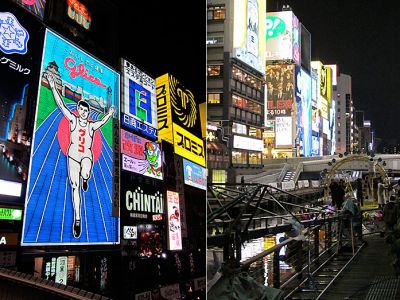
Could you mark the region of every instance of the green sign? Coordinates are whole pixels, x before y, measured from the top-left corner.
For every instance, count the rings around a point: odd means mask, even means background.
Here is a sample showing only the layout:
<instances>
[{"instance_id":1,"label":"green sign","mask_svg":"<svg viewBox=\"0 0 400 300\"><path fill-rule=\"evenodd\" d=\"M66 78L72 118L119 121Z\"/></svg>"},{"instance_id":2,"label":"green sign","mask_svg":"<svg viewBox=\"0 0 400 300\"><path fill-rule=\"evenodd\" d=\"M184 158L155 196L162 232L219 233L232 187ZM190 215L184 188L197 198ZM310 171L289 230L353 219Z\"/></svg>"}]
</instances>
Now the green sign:
<instances>
[{"instance_id":1,"label":"green sign","mask_svg":"<svg viewBox=\"0 0 400 300\"><path fill-rule=\"evenodd\" d=\"M286 24L285 24L284 20L276 16L268 16L266 19L266 38L274 38L281 35L285 32L286 28Z\"/></svg>"},{"instance_id":2,"label":"green sign","mask_svg":"<svg viewBox=\"0 0 400 300\"><path fill-rule=\"evenodd\" d=\"M4 208L0 208L0 220L21 220L22 218L22 210L18 209Z\"/></svg>"}]
</instances>

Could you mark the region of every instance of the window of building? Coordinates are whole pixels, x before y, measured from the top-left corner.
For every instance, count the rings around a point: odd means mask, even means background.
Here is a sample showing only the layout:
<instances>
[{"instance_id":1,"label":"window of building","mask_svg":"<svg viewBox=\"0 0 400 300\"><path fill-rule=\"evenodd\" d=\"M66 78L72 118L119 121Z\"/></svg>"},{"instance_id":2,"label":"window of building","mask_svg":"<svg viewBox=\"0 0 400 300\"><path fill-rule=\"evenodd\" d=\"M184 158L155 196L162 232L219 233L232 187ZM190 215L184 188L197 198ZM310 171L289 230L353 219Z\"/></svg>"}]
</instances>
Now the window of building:
<instances>
[{"instance_id":1,"label":"window of building","mask_svg":"<svg viewBox=\"0 0 400 300\"><path fill-rule=\"evenodd\" d=\"M221 102L221 94L219 93L208 93L208 104L220 104Z\"/></svg>"},{"instance_id":2,"label":"window of building","mask_svg":"<svg viewBox=\"0 0 400 300\"><path fill-rule=\"evenodd\" d=\"M261 129L256 128L252 127L249 127L249 136L260 138L262 138L262 133Z\"/></svg>"},{"instance_id":3,"label":"window of building","mask_svg":"<svg viewBox=\"0 0 400 300\"><path fill-rule=\"evenodd\" d=\"M250 152L249 155L249 164L258 165L262 164L262 153L258 152Z\"/></svg>"},{"instance_id":4,"label":"window of building","mask_svg":"<svg viewBox=\"0 0 400 300\"><path fill-rule=\"evenodd\" d=\"M221 76L222 74L222 65L209 65L207 69L207 72L208 76L212 77L217 76Z\"/></svg>"},{"instance_id":5,"label":"window of building","mask_svg":"<svg viewBox=\"0 0 400 300\"><path fill-rule=\"evenodd\" d=\"M239 68L235 66L233 66L232 69L232 77L235 79L240 81L250 87L257 88L255 89L261 90L262 86L262 81L256 78L255 76L248 74Z\"/></svg>"},{"instance_id":6,"label":"window of building","mask_svg":"<svg viewBox=\"0 0 400 300\"><path fill-rule=\"evenodd\" d=\"M247 133L247 126L245 125L233 122L232 128L232 132L235 133L246 135Z\"/></svg>"},{"instance_id":7,"label":"window of building","mask_svg":"<svg viewBox=\"0 0 400 300\"><path fill-rule=\"evenodd\" d=\"M207 16L208 20L224 20L225 18L225 6L209 6Z\"/></svg>"},{"instance_id":8,"label":"window of building","mask_svg":"<svg viewBox=\"0 0 400 300\"><path fill-rule=\"evenodd\" d=\"M243 151L232 151L232 163L235 164L247 164L247 152Z\"/></svg>"},{"instance_id":9,"label":"window of building","mask_svg":"<svg viewBox=\"0 0 400 300\"><path fill-rule=\"evenodd\" d=\"M227 171L225 170L213 170L212 173L212 183L226 183L227 181Z\"/></svg>"},{"instance_id":10,"label":"window of building","mask_svg":"<svg viewBox=\"0 0 400 300\"><path fill-rule=\"evenodd\" d=\"M232 95L232 99L233 105L244 109L249 110L256 113L261 114L262 112L262 107L261 105L254 102L246 99L242 97L236 95Z\"/></svg>"}]
</instances>

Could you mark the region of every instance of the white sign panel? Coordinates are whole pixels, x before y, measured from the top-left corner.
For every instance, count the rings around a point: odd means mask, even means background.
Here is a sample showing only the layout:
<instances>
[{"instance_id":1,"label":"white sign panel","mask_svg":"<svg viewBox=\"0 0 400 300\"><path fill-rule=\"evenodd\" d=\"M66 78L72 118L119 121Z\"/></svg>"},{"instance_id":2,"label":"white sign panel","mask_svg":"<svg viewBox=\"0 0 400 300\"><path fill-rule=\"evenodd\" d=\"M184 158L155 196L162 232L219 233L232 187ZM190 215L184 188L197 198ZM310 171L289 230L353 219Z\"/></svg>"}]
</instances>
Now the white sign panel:
<instances>
[{"instance_id":1,"label":"white sign panel","mask_svg":"<svg viewBox=\"0 0 400 300\"><path fill-rule=\"evenodd\" d=\"M123 238L126 239L137 239L137 226L123 226Z\"/></svg>"},{"instance_id":2,"label":"white sign panel","mask_svg":"<svg viewBox=\"0 0 400 300\"><path fill-rule=\"evenodd\" d=\"M233 143L233 147L235 148L249 150L258 151L262 151L263 149L263 141L261 140L245 137L234 135Z\"/></svg>"},{"instance_id":3,"label":"white sign panel","mask_svg":"<svg viewBox=\"0 0 400 300\"><path fill-rule=\"evenodd\" d=\"M66 285L67 283L67 275L68 257L64 256L66 257L58 257L56 263L56 277L55 282L57 283Z\"/></svg>"},{"instance_id":4,"label":"white sign panel","mask_svg":"<svg viewBox=\"0 0 400 300\"><path fill-rule=\"evenodd\" d=\"M276 146L288 146L292 145L292 117L276 117L275 122L276 120L275 126L276 142Z\"/></svg>"},{"instance_id":5,"label":"white sign panel","mask_svg":"<svg viewBox=\"0 0 400 300\"><path fill-rule=\"evenodd\" d=\"M182 238L181 227L180 208L179 195L177 192L167 191L168 216L168 229L169 227L168 234L168 250L174 251L175 250L182 250Z\"/></svg>"}]
</instances>

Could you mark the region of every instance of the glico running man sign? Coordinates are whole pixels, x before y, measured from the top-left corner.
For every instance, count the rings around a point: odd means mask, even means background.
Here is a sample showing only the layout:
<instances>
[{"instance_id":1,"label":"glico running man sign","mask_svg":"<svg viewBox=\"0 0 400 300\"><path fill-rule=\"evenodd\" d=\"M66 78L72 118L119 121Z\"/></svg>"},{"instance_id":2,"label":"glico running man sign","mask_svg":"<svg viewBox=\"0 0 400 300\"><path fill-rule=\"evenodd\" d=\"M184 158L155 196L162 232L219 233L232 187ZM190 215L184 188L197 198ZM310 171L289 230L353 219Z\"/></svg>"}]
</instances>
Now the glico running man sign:
<instances>
[{"instance_id":1,"label":"glico running man sign","mask_svg":"<svg viewBox=\"0 0 400 300\"><path fill-rule=\"evenodd\" d=\"M119 74L102 63L54 33L48 30L46 32L39 87L29 179L25 207L23 228L22 245L103 244L114 244L119 242L119 219L112 217L112 197L113 141L112 118L118 115L119 93Z\"/></svg>"}]
</instances>

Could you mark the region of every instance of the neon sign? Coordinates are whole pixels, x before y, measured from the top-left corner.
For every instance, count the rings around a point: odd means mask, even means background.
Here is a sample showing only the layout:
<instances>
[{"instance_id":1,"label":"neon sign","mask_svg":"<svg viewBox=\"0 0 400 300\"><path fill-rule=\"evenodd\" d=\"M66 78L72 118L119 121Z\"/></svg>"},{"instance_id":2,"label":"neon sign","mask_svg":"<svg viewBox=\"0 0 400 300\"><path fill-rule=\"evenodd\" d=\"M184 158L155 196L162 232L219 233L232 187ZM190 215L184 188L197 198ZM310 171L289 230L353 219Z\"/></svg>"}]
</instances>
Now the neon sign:
<instances>
[{"instance_id":1,"label":"neon sign","mask_svg":"<svg viewBox=\"0 0 400 300\"><path fill-rule=\"evenodd\" d=\"M92 17L91 19L91 14L88 10L86 6L83 5L83 4L76 0L67 0L67 6L68 4L67 12L69 17L87 30L89 30L91 25Z\"/></svg>"}]
</instances>

